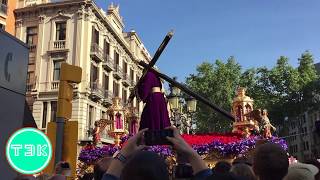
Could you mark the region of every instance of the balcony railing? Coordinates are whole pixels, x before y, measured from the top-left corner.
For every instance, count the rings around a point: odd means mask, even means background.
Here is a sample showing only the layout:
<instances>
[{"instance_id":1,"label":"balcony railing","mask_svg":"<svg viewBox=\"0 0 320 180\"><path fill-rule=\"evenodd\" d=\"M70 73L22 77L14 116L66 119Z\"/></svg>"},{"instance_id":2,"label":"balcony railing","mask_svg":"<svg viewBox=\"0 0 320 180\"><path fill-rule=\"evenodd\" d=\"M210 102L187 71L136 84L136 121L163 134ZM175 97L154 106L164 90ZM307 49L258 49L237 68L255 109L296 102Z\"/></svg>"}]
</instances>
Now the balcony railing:
<instances>
[{"instance_id":1,"label":"balcony railing","mask_svg":"<svg viewBox=\"0 0 320 180\"><path fill-rule=\"evenodd\" d=\"M114 69L113 73L115 78L117 79L121 79L123 74L122 72L122 68L118 65L116 64L114 65Z\"/></svg>"},{"instance_id":2,"label":"balcony railing","mask_svg":"<svg viewBox=\"0 0 320 180\"><path fill-rule=\"evenodd\" d=\"M104 59L103 51L101 47L96 43L92 43L94 44L91 44L91 53L90 53L94 60L98 61L100 62L104 60L103 57Z\"/></svg>"},{"instance_id":3,"label":"balcony railing","mask_svg":"<svg viewBox=\"0 0 320 180\"><path fill-rule=\"evenodd\" d=\"M103 98L103 90L102 85L96 82L92 82L90 85L91 92L91 96L93 100L98 100Z\"/></svg>"},{"instance_id":4,"label":"balcony railing","mask_svg":"<svg viewBox=\"0 0 320 180\"><path fill-rule=\"evenodd\" d=\"M29 47L29 52L35 52L36 50L36 48L37 46L33 44L30 44Z\"/></svg>"},{"instance_id":5,"label":"balcony railing","mask_svg":"<svg viewBox=\"0 0 320 180\"><path fill-rule=\"evenodd\" d=\"M35 64L36 59L34 58L36 57L29 57L29 63L27 64Z\"/></svg>"},{"instance_id":6,"label":"balcony railing","mask_svg":"<svg viewBox=\"0 0 320 180\"><path fill-rule=\"evenodd\" d=\"M56 51L60 51L67 50L67 45L66 40L55 40L57 41L52 41L51 44L51 50Z\"/></svg>"},{"instance_id":7,"label":"balcony railing","mask_svg":"<svg viewBox=\"0 0 320 180\"><path fill-rule=\"evenodd\" d=\"M127 74L125 73L123 73L123 77L122 82L124 85L125 86L129 86L130 85L130 81Z\"/></svg>"},{"instance_id":8,"label":"balcony railing","mask_svg":"<svg viewBox=\"0 0 320 180\"><path fill-rule=\"evenodd\" d=\"M108 71L113 71L114 70L114 66L113 59L109 56L111 55L105 54L105 56L104 60L102 64L104 68Z\"/></svg>"},{"instance_id":9,"label":"balcony railing","mask_svg":"<svg viewBox=\"0 0 320 180\"><path fill-rule=\"evenodd\" d=\"M112 104L113 93L111 91L105 90L104 95L104 97L103 104L107 106L113 105Z\"/></svg>"},{"instance_id":10,"label":"balcony railing","mask_svg":"<svg viewBox=\"0 0 320 180\"><path fill-rule=\"evenodd\" d=\"M55 82L51 82L51 90L58 90L59 88L59 81L53 81Z\"/></svg>"},{"instance_id":11,"label":"balcony railing","mask_svg":"<svg viewBox=\"0 0 320 180\"><path fill-rule=\"evenodd\" d=\"M25 85L27 86L26 89L27 92L31 92L34 88L35 90L35 84L34 83L30 84L32 83Z\"/></svg>"},{"instance_id":12,"label":"balcony railing","mask_svg":"<svg viewBox=\"0 0 320 180\"><path fill-rule=\"evenodd\" d=\"M113 94L112 91L106 90L105 91L105 99L112 99L113 98Z\"/></svg>"},{"instance_id":13,"label":"balcony railing","mask_svg":"<svg viewBox=\"0 0 320 180\"><path fill-rule=\"evenodd\" d=\"M0 13L7 14L7 10L8 8L6 4L4 4L0 3Z\"/></svg>"}]
</instances>

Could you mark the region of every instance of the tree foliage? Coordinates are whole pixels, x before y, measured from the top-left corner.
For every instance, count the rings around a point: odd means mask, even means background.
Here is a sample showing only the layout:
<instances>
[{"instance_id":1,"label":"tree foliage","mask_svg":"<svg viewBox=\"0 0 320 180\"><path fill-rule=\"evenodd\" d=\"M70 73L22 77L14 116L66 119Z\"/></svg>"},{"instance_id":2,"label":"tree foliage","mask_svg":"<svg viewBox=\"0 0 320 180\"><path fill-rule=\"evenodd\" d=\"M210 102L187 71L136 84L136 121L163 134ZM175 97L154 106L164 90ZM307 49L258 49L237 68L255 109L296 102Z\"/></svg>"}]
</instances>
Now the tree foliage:
<instances>
[{"instance_id":1,"label":"tree foliage","mask_svg":"<svg viewBox=\"0 0 320 180\"><path fill-rule=\"evenodd\" d=\"M197 73L189 76L186 81L187 85L197 92L206 97L212 102L230 112L232 100L235 95L235 91L238 86L247 87L247 94L254 99L254 104L255 108L268 109L270 118L275 124L282 124L285 117L294 117L311 108L319 106L320 96L320 81L315 68L312 54L306 50L298 60L300 65L296 68L290 66L288 58L284 56L280 56L276 63L272 68L262 67L243 70L239 64L235 61L234 57L230 57L225 64L222 60L217 60L213 63L207 62L200 64L197 68ZM199 103L195 118L198 132L218 132L229 131L231 127L231 122L222 116L203 104Z\"/></svg>"},{"instance_id":2,"label":"tree foliage","mask_svg":"<svg viewBox=\"0 0 320 180\"><path fill-rule=\"evenodd\" d=\"M241 69L240 65L237 63L233 57L230 57L225 64L220 60L216 60L214 64L207 62L200 64L197 68L197 74L191 74L187 79L187 84L198 93L207 98L212 102L224 109L230 109L233 97L234 97L235 91L240 79ZM210 108L203 104L198 102L198 110L196 114L197 123L197 127L200 132L209 132L222 131L226 130L230 128L230 121L218 114Z\"/></svg>"}]
</instances>

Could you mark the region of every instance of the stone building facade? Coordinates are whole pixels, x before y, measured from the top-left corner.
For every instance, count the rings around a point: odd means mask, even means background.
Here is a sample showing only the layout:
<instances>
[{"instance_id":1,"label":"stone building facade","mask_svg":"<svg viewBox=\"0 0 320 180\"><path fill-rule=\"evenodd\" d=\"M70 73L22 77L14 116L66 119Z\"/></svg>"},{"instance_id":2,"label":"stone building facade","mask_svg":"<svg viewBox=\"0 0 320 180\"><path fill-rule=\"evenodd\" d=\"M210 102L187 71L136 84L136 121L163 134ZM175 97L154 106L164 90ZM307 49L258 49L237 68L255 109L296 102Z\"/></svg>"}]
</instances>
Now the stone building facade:
<instances>
[{"instance_id":1,"label":"stone building facade","mask_svg":"<svg viewBox=\"0 0 320 180\"><path fill-rule=\"evenodd\" d=\"M319 110L317 111L309 111L304 113L298 117L294 119L288 119L287 123L288 129L288 136L286 140L288 144L290 156L291 155L295 157L299 160L302 161L314 158L320 159L320 135L316 132L316 128L315 123L320 120L320 112Z\"/></svg>"},{"instance_id":2,"label":"stone building facade","mask_svg":"<svg viewBox=\"0 0 320 180\"><path fill-rule=\"evenodd\" d=\"M135 31L124 32L124 24L122 18L119 13L119 7L112 4L109 6L106 12L97 6L93 0L80 0L51 2L39 2L39 0L30 5L26 5L26 3L19 3L20 8L15 10L16 20L16 37L27 43L30 47L27 84L27 101L39 128L46 130L47 123L54 120L57 107L57 99L59 86L60 64L64 62L81 67L82 69L82 82L74 88L74 99L72 103L72 120L79 121L79 140L88 138L88 132L92 128L95 121L104 117L108 109L112 104L112 98L116 96L122 99L123 104L125 104L130 93L130 89L141 76L142 69L136 65L135 60L141 60L150 61L151 57ZM131 104L139 113L142 109L142 103L138 103L135 99ZM105 132L102 138L106 142L112 143L112 139Z\"/></svg>"}]
</instances>

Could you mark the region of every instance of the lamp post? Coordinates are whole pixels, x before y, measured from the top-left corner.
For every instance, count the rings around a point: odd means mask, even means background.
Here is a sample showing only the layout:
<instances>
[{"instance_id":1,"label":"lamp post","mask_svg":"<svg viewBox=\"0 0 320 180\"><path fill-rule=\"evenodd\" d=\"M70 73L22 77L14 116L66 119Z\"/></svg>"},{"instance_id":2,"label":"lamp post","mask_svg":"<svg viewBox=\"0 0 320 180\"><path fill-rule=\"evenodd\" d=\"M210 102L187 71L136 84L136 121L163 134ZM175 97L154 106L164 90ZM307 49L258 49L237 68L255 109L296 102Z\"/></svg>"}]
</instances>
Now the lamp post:
<instances>
[{"instance_id":1,"label":"lamp post","mask_svg":"<svg viewBox=\"0 0 320 180\"><path fill-rule=\"evenodd\" d=\"M184 129L188 135L192 129L194 123L193 122L193 116L196 110L196 100L192 97L183 98L181 94L181 90L178 88L174 86L170 85L170 93L167 97L170 105L171 115L171 120L176 127L183 133Z\"/></svg>"},{"instance_id":2,"label":"lamp post","mask_svg":"<svg viewBox=\"0 0 320 180\"><path fill-rule=\"evenodd\" d=\"M189 134L189 130L193 131L194 126L193 117L196 111L197 102L195 98L191 97L190 97L186 98L186 99L187 115L189 124L190 124L187 129L187 134Z\"/></svg>"},{"instance_id":3,"label":"lamp post","mask_svg":"<svg viewBox=\"0 0 320 180\"><path fill-rule=\"evenodd\" d=\"M169 105L170 105L171 117L171 122L172 120L174 124L179 130L180 128L181 124L180 115L179 117L180 113L179 110L180 110L179 106L180 106L179 102L180 94L180 90L175 87L170 86L170 93L168 97Z\"/></svg>"}]
</instances>

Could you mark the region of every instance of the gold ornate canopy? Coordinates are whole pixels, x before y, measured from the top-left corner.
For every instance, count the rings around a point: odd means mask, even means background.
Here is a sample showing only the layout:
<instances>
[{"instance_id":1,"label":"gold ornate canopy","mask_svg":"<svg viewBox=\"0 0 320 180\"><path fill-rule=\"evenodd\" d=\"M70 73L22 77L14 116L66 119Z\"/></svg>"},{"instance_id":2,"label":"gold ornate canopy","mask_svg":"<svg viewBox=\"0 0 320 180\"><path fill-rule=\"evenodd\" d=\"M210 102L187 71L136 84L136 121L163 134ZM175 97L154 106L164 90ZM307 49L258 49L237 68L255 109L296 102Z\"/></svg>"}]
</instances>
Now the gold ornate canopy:
<instances>
[{"instance_id":1,"label":"gold ornate canopy","mask_svg":"<svg viewBox=\"0 0 320 180\"><path fill-rule=\"evenodd\" d=\"M235 122L233 124L233 132L237 132L242 134L245 136L251 135L249 131L254 129L258 127L258 123L257 122L253 117L247 115L254 110L253 109L253 104L254 100L248 96L246 96L246 88L240 87L237 90L237 96L233 99L232 108L232 113L235 118Z\"/></svg>"},{"instance_id":2,"label":"gold ornate canopy","mask_svg":"<svg viewBox=\"0 0 320 180\"><path fill-rule=\"evenodd\" d=\"M110 134L115 137L115 144L118 145L120 144L120 137L127 132L125 130L127 126L126 123L126 109L122 106L120 102L121 98L117 97L115 97L111 100L113 100L113 104L109 109L107 113L109 117L108 118L113 121L112 126L112 128L109 133Z\"/></svg>"}]
</instances>

